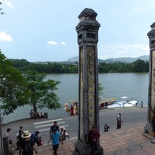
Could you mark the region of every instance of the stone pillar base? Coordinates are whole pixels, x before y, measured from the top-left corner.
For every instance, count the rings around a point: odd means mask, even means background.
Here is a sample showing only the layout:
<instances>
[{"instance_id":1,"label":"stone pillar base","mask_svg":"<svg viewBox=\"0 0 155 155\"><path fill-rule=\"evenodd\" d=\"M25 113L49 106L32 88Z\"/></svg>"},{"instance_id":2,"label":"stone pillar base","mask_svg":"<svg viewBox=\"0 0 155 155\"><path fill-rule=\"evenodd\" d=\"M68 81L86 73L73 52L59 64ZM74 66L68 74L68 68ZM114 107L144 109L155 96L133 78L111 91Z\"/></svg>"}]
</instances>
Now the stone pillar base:
<instances>
[{"instance_id":1,"label":"stone pillar base","mask_svg":"<svg viewBox=\"0 0 155 155\"><path fill-rule=\"evenodd\" d=\"M74 155L91 155L91 148L90 148L89 144L84 144L80 141L78 140L75 144L75 148ZM98 152L97 150L96 155L103 155L103 148L100 146L98 146Z\"/></svg>"},{"instance_id":2,"label":"stone pillar base","mask_svg":"<svg viewBox=\"0 0 155 155\"><path fill-rule=\"evenodd\" d=\"M152 125L148 124L146 124L144 128L144 135L152 139L153 137L154 139L154 134L152 130Z\"/></svg>"},{"instance_id":3,"label":"stone pillar base","mask_svg":"<svg viewBox=\"0 0 155 155\"><path fill-rule=\"evenodd\" d=\"M152 133L152 126L150 124L146 124L144 128L144 133L149 134L147 133Z\"/></svg>"},{"instance_id":4,"label":"stone pillar base","mask_svg":"<svg viewBox=\"0 0 155 155\"><path fill-rule=\"evenodd\" d=\"M155 144L155 139L154 139L150 141L152 142L151 143Z\"/></svg>"}]
</instances>

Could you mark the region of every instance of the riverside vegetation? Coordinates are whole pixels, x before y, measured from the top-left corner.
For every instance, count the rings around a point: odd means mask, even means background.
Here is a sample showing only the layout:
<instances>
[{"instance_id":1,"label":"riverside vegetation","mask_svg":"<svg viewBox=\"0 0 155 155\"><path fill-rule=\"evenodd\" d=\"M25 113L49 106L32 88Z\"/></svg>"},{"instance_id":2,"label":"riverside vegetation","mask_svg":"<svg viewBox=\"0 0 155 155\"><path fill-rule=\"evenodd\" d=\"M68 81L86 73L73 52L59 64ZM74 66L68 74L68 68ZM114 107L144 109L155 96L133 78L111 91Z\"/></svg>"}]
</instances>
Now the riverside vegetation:
<instances>
[{"instance_id":1,"label":"riverside vegetation","mask_svg":"<svg viewBox=\"0 0 155 155\"><path fill-rule=\"evenodd\" d=\"M49 62L45 63L33 63L28 61L24 59L18 60L20 59L11 59L12 63L13 61L13 66L19 70L23 71L30 70L34 70L40 73L45 73L49 74L58 73L78 73L78 63L77 61L68 63ZM148 72L149 70L149 63L150 62L139 59L138 60L132 63L124 63L120 62L114 63L109 63L101 62L103 63L98 63L98 72L101 73L117 73L142 72Z\"/></svg>"}]
</instances>

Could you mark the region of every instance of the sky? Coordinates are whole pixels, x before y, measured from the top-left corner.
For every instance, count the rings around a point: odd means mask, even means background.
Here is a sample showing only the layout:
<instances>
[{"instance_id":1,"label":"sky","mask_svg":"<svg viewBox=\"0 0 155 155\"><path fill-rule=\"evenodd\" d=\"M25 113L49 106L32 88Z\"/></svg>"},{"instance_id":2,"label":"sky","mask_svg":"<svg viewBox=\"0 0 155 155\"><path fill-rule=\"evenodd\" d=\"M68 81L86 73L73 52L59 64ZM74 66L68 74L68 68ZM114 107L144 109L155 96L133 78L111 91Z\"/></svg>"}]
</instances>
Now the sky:
<instances>
[{"instance_id":1,"label":"sky","mask_svg":"<svg viewBox=\"0 0 155 155\"><path fill-rule=\"evenodd\" d=\"M96 18L101 25L98 32L98 58L104 60L109 58L130 57L136 57L144 55L149 55L149 40L147 34L151 29L150 25L155 22L155 0L0 0L2 3L1 7L6 14L0 15L0 49L5 56L10 59L25 59L30 62L43 61L65 61L71 58L79 55L77 40L77 33L75 28L79 22L79 14L86 8L92 9L98 14Z\"/></svg>"}]
</instances>

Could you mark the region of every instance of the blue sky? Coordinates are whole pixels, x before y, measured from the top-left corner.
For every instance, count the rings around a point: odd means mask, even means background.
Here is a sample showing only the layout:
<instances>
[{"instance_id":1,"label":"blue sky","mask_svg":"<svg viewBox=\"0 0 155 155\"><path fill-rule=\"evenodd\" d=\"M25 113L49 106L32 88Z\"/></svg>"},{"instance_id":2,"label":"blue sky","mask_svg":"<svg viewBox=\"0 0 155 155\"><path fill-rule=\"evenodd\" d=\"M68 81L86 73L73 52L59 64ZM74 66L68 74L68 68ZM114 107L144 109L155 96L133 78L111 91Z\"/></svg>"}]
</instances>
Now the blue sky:
<instances>
[{"instance_id":1,"label":"blue sky","mask_svg":"<svg viewBox=\"0 0 155 155\"><path fill-rule=\"evenodd\" d=\"M75 28L79 22L78 15L86 8L92 8L98 15L96 19L101 25L99 31L98 54L98 58L102 59L122 57L137 57L143 55L149 55L149 40L146 34L151 30L150 26L155 20L155 0L0 0L3 4L2 6L3 10L6 14L0 16L0 48L2 52L7 58L18 59L25 59L31 62L40 61L63 61L78 55L77 33Z\"/></svg>"}]
</instances>

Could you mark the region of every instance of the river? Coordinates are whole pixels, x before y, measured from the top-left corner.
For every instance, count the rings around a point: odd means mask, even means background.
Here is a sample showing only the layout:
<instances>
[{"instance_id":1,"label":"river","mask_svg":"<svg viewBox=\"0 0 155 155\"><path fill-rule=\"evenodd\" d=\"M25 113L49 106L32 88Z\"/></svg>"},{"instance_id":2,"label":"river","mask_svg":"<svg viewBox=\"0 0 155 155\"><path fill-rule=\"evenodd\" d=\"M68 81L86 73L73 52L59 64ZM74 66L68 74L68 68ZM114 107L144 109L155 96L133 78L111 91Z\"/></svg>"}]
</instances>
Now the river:
<instances>
[{"instance_id":1,"label":"river","mask_svg":"<svg viewBox=\"0 0 155 155\"><path fill-rule=\"evenodd\" d=\"M138 101L138 103L139 107L142 101L143 101L144 106L147 107L148 93L148 91L149 73L102 73L104 74L99 74L99 82L103 87L104 88L103 92L103 96L106 97L114 97L119 100L122 96L128 96L130 100L131 99L133 98L134 99ZM39 112L48 112L49 119L64 117L68 116L69 114L65 112L64 107L64 103L69 103L69 100L78 100L78 74L51 74L47 76L47 79L51 79L60 81L62 83L58 86L58 90L56 92L58 96L63 107L60 109L55 111L46 109L39 110ZM32 107L28 106L23 106L25 107L21 107L14 111L15 112L4 117L4 123L6 123L17 120L27 118L29 118L29 113Z\"/></svg>"}]
</instances>

